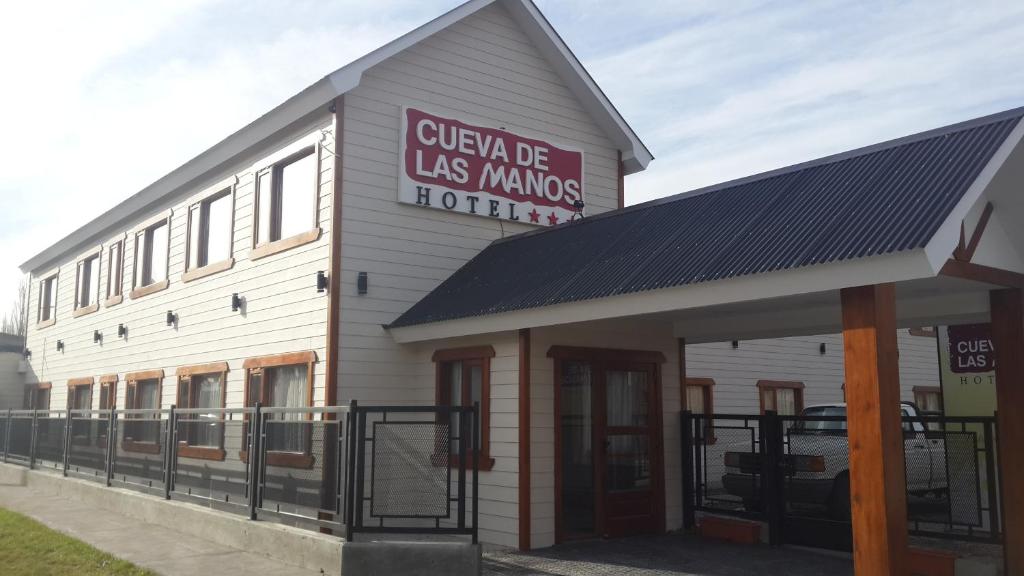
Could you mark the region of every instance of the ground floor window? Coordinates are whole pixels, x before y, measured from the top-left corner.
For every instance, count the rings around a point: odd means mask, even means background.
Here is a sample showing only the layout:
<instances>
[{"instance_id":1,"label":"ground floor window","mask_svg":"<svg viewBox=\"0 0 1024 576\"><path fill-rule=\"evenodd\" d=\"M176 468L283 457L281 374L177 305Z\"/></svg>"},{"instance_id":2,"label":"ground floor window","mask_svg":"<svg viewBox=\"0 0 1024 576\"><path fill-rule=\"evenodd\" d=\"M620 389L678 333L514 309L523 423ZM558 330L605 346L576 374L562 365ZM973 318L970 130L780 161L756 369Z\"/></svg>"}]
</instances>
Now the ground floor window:
<instances>
[{"instance_id":1,"label":"ground floor window","mask_svg":"<svg viewBox=\"0 0 1024 576\"><path fill-rule=\"evenodd\" d=\"M685 403L684 408L694 414L705 415L709 415L714 413L713 397L713 388L715 381L710 378L687 378L685 389ZM705 419L703 428L705 435L706 442L711 444L714 440L713 433L713 422L709 419Z\"/></svg>"},{"instance_id":2,"label":"ground floor window","mask_svg":"<svg viewBox=\"0 0 1024 576\"><path fill-rule=\"evenodd\" d=\"M246 370L246 406L254 406L258 403L267 407L300 409L312 406L313 384L313 368L317 358L314 352L308 351L249 359L242 365ZM313 422L311 414L297 410L293 412L275 412L265 419L264 439L267 453L267 463L271 465L302 467L311 467L313 463L311 452L312 428Z\"/></svg>"},{"instance_id":3,"label":"ground floor window","mask_svg":"<svg viewBox=\"0 0 1024 576\"><path fill-rule=\"evenodd\" d=\"M73 410L91 410L92 406L92 394L94 378L79 378L68 381L68 409Z\"/></svg>"},{"instance_id":4,"label":"ground floor window","mask_svg":"<svg viewBox=\"0 0 1024 576\"><path fill-rule=\"evenodd\" d=\"M942 392L940 387L935 387L915 386L913 389L914 399L915 403L922 412L934 412L939 413L943 412Z\"/></svg>"},{"instance_id":5,"label":"ground floor window","mask_svg":"<svg viewBox=\"0 0 1024 576\"><path fill-rule=\"evenodd\" d=\"M117 374L101 376L99 380L100 386L100 391L99 410L110 410L115 408L116 404Z\"/></svg>"},{"instance_id":6,"label":"ground floor window","mask_svg":"<svg viewBox=\"0 0 1024 576\"><path fill-rule=\"evenodd\" d=\"M139 414L129 414L125 416L123 446L124 450L152 453L159 453L162 428L161 414L157 412L161 407L163 369L126 374L126 391L125 408L136 410L150 410L154 412Z\"/></svg>"},{"instance_id":7,"label":"ground floor window","mask_svg":"<svg viewBox=\"0 0 1024 576\"><path fill-rule=\"evenodd\" d=\"M24 408L34 410L48 410L50 406L50 401L51 383L47 382L41 382L36 384L26 386L25 391Z\"/></svg>"},{"instance_id":8,"label":"ground floor window","mask_svg":"<svg viewBox=\"0 0 1024 576\"><path fill-rule=\"evenodd\" d=\"M222 409L225 404L225 384L228 367L226 362L178 368L177 407L183 409ZM183 413L178 416L178 456L220 460L224 458L224 421L222 413L211 412L209 413Z\"/></svg>"},{"instance_id":9,"label":"ground floor window","mask_svg":"<svg viewBox=\"0 0 1024 576\"><path fill-rule=\"evenodd\" d=\"M436 402L438 406L470 407L479 403L480 409L478 423L481 446L479 459L480 469L487 470L493 465L489 455L490 418L490 360L495 354L493 347L489 346L474 347L440 350L436 351L432 356L436 369ZM459 429L459 414L452 414L448 423L449 437L454 437ZM458 464L458 443L450 442L450 452L453 457L452 464Z\"/></svg>"},{"instance_id":10,"label":"ground floor window","mask_svg":"<svg viewBox=\"0 0 1024 576\"><path fill-rule=\"evenodd\" d=\"M781 415L789 416L798 415L802 412L804 406L803 395L804 384L802 382L788 381L760 380L757 384L760 395L761 412L774 411Z\"/></svg>"}]
</instances>

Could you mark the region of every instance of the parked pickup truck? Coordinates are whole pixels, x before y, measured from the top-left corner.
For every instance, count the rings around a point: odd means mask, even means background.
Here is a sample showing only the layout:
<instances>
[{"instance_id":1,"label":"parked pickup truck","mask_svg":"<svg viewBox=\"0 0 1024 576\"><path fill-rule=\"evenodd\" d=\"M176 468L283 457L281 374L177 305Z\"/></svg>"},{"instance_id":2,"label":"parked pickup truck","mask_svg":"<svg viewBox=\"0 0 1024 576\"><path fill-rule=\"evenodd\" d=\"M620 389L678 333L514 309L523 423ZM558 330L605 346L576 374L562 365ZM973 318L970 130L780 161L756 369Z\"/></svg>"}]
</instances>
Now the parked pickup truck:
<instances>
[{"instance_id":1,"label":"parked pickup truck","mask_svg":"<svg viewBox=\"0 0 1024 576\"><path fill-rule=\"evenodd\" d=\"M807 407L800 415L811 419L798 421L787 431L785 496L788 504L811 505L826 508L830 516L836 519L848 519L850 515L849 449L845 420L814 420L815 417L846 417L846 404L827 404ZM908 493L920 496L944 494L947 490L945 442L941 434L929 435L924 425L916 419L920 414L914 403L904 402L901 406L903 417L906 476ZM751 454L748 446L744 452L726 451L724 455L726 471L722 478L723 489L728 493L742 498L748 508L760 509L759 455Z\"/></svg>"}]
</instances>

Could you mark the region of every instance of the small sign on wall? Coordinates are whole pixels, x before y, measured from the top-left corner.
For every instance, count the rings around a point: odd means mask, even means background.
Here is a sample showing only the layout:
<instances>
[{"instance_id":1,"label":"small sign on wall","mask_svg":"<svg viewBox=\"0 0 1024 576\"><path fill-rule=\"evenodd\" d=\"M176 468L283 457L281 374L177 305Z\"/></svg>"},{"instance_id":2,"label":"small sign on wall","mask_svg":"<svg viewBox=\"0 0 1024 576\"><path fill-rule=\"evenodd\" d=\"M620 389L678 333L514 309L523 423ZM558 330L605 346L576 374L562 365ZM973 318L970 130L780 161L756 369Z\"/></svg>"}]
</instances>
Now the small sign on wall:
<instances>
[{"instance_id":1,"label":"small sign on wall","mask_svg":"<svg viewBox=\"0 0 1024 576\"><path fill-rule=\"evenodd\" d=\"M583 174L583 152L498 129L476 126L454 119L438 116L413 108L403 108L400 153L399 201L420 206L542 226L553 226L580 216L577 206L584 201Z\"/></svg>"},{"instance_id":2,"label":"small sign on wall","mask_svg":"<svg viewBox=\"0 0 1024 576\"><path fill-rule=\"evenodd\" d=\"M948 327L948 340L950 364L950 370L954 373L980 373L989 372L995 369L995 359L991 333L990 324L971 324L969 325L956 325Z\"/></svg>"}]
</instances>

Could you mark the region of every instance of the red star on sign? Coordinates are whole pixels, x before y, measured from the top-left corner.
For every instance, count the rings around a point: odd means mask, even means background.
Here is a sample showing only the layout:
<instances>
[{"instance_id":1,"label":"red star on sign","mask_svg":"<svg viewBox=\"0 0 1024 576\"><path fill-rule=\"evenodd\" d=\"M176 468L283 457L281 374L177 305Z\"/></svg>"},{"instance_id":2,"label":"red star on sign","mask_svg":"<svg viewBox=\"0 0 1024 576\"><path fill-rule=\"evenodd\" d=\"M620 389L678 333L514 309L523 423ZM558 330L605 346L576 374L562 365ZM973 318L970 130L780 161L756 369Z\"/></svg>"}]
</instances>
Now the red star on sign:
<instances>
[{"instance_id":1,"label":"red star on sign","mask_svg":"<svg viewBox=\"0 0 1024 576\"><path fill-rule=\"evenodd\" d=\"M558 218L554 212L550 213L547 219L548 219L549 225L553 226L557 224L558 222Z\"/></svg>"},{"instance_id":2,"label":"red star on sign","mask_svg":"<svg viewBox=\"0 0 1024 576\"><path fill-rule=\"evenodd\" d=\"M530 222L535 223L539 223L540 214L535 208L530 212L528 214L530 218Z\"/></svg>"}]
</instances>

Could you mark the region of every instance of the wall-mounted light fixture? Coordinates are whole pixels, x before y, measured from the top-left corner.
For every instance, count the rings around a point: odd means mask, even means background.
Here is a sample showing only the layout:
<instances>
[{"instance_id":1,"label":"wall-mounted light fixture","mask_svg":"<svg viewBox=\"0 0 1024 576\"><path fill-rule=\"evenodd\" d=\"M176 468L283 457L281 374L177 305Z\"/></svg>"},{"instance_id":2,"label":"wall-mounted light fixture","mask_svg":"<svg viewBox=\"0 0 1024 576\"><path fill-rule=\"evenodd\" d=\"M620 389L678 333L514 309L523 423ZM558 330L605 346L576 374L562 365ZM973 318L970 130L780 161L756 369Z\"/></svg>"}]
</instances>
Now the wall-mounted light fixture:
<instances>
[{"instance_id":1,"label":"wall-mounted light fixture","mask_svg":"<svg viewBox=\"0 0 1024 576\"><path fill-rule=\"evenodd\" d=\"M318 293L322 293L326 291L328 287L328 283L327 276L324 271L318 271L316 278L316 285Z\"/></svg>"},{"instance_id":2,"label":"wall-mounted light fixture","mask_svg":"<svg viewBox=\"0 0 1024 576\"><path fill-rule=\"evenodd\" d=\"M172 326L176 324L178 320L178 316L172 311L168 310L166 314L166 326Z\"/></svg>"},{"instance_id":3,"label":"wall-mounted light fixture","mask_svg":"<svg viewBox=\"0 0 1024 576\"><path fill-rule=\"evenodd\" d=\"M98 343L102 341L102 333L97 330L94 330L93 341L94 343Z\"/></svg>"},{"instance_id":4,"label":"wall-mounted light fixture","mask_svg":"<svg viewBox=\"0 0 1024 576\"><path fill-rule=\"evenodd\" d=\"M231 308L232 312L238 312L242 306L242 302L241 298L237 293L233 293L231 297Z\"/></svg>"},{"instance_id":5,"label":"wall-mounted light fixture","mask_svg":"<svg viewBox=\"0 0 1024 576\"><path fill-rule=\"evenodd\" d=\"M738 349L739 345L739 341L737 340L733 340L731 343L733 349Z\"/></svg>"},{"instance_id":6,"label":"wall-mounted light fixture","mask_svg":"<svg viewBox=\"0 0 1024 576\"><path fill-rule=\"evenodd\" d=\"M60 352L64 350L64 342L61 340L57 340L56 345L56 350Z\"/></svg>"},{"instance_id":7,"label":"wall-mounted light fixture","mask_svg":"<svg viewBox=\"0 0 1024 576\"><path fill-rule=\"evenodd\" d=\"M31 350L26 348L23 352L23 358L27 360L28 359L30 359L32 355Z\"/></svg>"},{"instance_id":8,"label":"wall-mounted light fixture","mask_svg":"<svg viewBox=\"0 0 1024 576\"><path fill-rule=\"evenodd\" d=\"M819 347L819 353L823 355L826 354L826 345L825 343L821 343Z\"/></svg>"},{"instance_id":9,"label":"wall-mounted light fixture","mask_svg":"<svg viewBox=\"0 0 1024 576\"><path fill-rule=\"evenodd\" d=\"M117 333L118 337L124 338L127 336L128 330L127 326L123 324L119 324L118 326Z\"/></svg>"},{"instance_id":10,"label":"wall-mounted light fixture","mask_svg":"<svg viewBox=\"0 0 1024 576\"><path fill-rule=\"evenodd\" d=\"M368 293L368 275L365 271L363 272L359 272L357 278L357 290L359 295L364 295Z\"/></svg>"}]
</instances>

